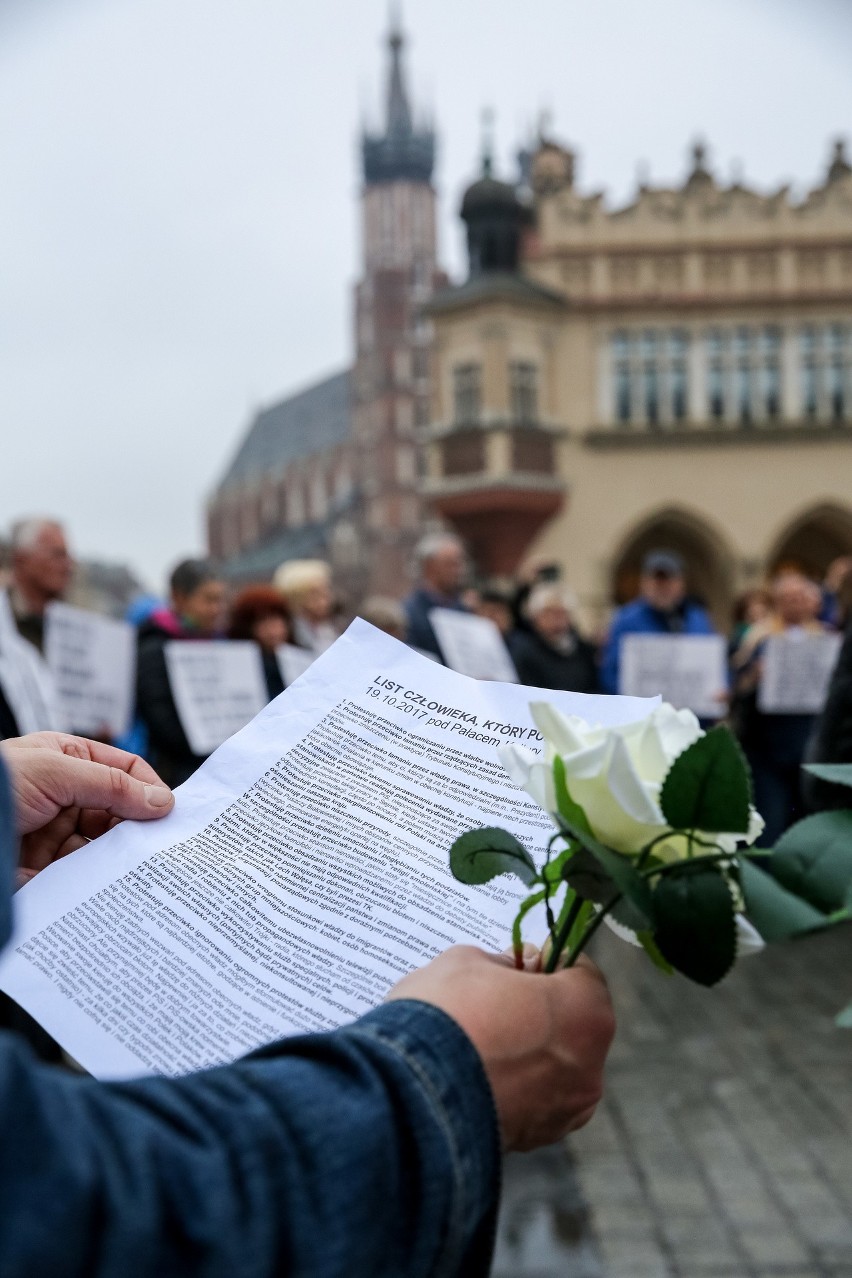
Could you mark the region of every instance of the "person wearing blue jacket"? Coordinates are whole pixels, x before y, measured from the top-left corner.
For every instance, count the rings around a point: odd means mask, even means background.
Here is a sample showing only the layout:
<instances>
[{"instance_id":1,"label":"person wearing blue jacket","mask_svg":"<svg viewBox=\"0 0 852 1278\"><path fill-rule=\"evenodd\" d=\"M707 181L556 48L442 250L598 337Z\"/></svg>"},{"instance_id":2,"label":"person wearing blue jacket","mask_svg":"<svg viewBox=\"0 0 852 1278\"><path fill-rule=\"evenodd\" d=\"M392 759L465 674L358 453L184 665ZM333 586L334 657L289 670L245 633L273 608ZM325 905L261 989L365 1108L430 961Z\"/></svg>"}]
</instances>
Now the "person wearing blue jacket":
<instances>
[{"instance_id":1,"label":"person wearing blue jacket","mask_svg":"<svg viewBox=\"0 0 852 1278\"><path fill-rule=\"evenodd\" d=\"M663 634L714 635L716 631L705 608L687 597L683 562L679 556L667 550L655 550L646 555L642 563L639 597L621 608L614 616L604 648L600 677L604 692L615 694L620 691L620 650L623 637L629 634Z\"/></svg>"},{"instance_id":2,"label":"person wearing blue jacket","mask_svg":"<svg viewBox=\"0 0 852 1278\"><path fill-rule=\"evenodd\" d=\"M3 1278L355 1278L484 1278L490 1268L499 1190L501 1149L528 1149L551 1142L589 1120L600 1096L603 1065L614 1025L603 979L591 963L548 976L469 947L455 947L401 981L382 1006L337 1031L282 1040L228 1066L177 1078L105 1083L39 1064L15 1034L0 1033L0 1273ZM11 935L11 889L106 830L116 818L152 819L170 811L173 797L145 762L112 747L56 733L41 733L0 746L0 949Z\"/></svg>"}]
</instances>

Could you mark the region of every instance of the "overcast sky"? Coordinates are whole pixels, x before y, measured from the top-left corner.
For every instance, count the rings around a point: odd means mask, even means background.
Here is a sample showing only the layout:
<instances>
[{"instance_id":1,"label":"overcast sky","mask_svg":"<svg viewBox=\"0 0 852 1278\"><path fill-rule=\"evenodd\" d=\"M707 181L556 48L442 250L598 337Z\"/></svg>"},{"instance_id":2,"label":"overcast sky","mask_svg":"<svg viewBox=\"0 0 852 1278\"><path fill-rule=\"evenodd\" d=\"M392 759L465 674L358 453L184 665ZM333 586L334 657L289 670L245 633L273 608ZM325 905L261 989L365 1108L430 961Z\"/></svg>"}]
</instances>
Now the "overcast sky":
<instances>
[{"instance_id":1,"label":"overcast sky","mask_svg":"<svg viewBox=\"0 0 852 1278\"><path fill-rule=\"evenodd\" d=\"M203 547L203 505L255 410L350 360L350 292L359 268L357 134L363 112L377 116L385 70L386 0L0 0L0 248L3 320L0 326L0 526L23 514L52 513L65 519L80 554L130 563L154 586L174 560ZM502 171L544 108L551 113L552 131L578 150L580 186L608 191L614 203L630 197L640 163L656 182L681 179L691 138L706 136L713 165L725 179L738 170L761 189L791 180L799 190L821 178L832 136L852 133L852 3L845 0L405 0L403 11L414 100L433 111L438 127L442 258L455 273L463 269L457 200L477 166L481 109L493 106Z\"/></svg>"}]
</instances>

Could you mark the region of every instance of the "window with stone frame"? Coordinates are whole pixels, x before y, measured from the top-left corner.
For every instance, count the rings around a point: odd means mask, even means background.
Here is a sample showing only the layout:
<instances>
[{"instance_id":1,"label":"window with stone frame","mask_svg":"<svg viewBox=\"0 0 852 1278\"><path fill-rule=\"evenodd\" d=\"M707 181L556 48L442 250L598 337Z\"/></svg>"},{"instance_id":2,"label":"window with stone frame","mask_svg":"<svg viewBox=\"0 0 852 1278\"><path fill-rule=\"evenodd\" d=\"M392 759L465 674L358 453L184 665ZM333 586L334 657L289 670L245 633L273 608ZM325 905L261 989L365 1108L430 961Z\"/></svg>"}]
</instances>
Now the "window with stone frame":
<instances>
[{"instance_id":1,"label":"window with stone frame","mask_svg":"<svg viewBox=\"0 0 852 1278\"><path fill-rule=\"evenodd\" d=\"M513 423L521 425L535 425L538 421L538 370L534 363L523 361L512 361L509 366L510 411Z\"/></svg>"},{"instance_id":2,"label":"window with stone frame","mask_svg":"<svg viewBox=\"0 0 852 1278\"><path fill-rule=\"evenodd\" d=\"M687 419L689 410L689 358L690 334L684 329L648 329L637 331L619 330L610 338L611 396L615 423L621 426L644 425L652 429L681 424Z\"/></svg>"},{"instance_id":3,"label":"window with stone frame","mask_svg":"<svg viewBox=\"0 0 852 1278\"><path fill-rule=\"evenodd\" d=\"M852 405L852 331L847 323L833 322L826 325L807 325L801 329L799 336L801 411L807 421L842 422L848 419Z\"/></svg>"},{"instance_id":4,"label":"window with stone frame","mask_svg":"<svg viewBox=\"0 0 852 1278\"><path fill-rule=\"evenodd\" d=\"M474 362L455 366L453 370L453 387L454 421L456 425L474 424L479 422L481 414L481 366Z\"/></svg>"}]
</instances>

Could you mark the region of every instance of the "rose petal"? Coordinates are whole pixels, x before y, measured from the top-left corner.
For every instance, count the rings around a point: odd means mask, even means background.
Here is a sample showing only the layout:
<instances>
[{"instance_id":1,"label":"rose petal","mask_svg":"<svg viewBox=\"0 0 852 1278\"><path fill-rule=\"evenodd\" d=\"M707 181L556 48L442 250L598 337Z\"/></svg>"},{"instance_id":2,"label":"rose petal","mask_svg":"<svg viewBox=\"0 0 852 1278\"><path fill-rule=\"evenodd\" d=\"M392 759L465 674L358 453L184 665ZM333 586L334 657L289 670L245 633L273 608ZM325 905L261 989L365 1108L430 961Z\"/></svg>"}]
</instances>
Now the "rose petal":
<instances>
[{"instance_id":1,"label":"rose petal","mask_svg":"<svg viewBox=\"0 0 852 1278\"><path fill-rule=\"evenodd\" d=\"M748 957L758 953L765 948L765 942L757 930L744 915L737 913L736 918L736 951L737 959Z\"/></svg>"}]
</instances>

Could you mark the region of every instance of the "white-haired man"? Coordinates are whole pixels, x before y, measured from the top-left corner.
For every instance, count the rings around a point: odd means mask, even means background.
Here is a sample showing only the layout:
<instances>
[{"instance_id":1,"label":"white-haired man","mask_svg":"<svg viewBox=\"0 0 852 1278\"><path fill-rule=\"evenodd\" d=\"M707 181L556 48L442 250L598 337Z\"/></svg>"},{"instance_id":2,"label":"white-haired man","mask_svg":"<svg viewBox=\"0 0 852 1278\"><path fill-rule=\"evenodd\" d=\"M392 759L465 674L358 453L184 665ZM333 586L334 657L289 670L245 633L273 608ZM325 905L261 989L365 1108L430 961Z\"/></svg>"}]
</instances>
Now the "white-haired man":
<instances>
[{"instance_id":1,"label":"white-haired man","mask_svg":"<svg viewBox=\"0 0 852 1278\"><path fill-rule=\"evenodd\" d=\"M420 583L404 603L408 624L406 640L412 646L434 655L443 661L443 656L430 620L430 612L436 608L447 608L463 612L469 611L460 598L468 567L461 539L450 533L437 533L423 538L415 551Z\"/></svg>"},{"instance_id":2,"label":"white-haired man","mask_svg":"<svg viewBox=\"0 0 852 1278\"><path fill-rule=\"evenodd\" d=\"M63 526L54 520L29 518L14 523L11 533L11 572L9 599L19 634L43 652L45 611L49 603L64 596L70 584L74 567Z\"/></svg>"},{"instance_id":3,"label":"white-haired man","mask_svg":"<svg viewBox=\"0 0 852 1278\"><path fill-rule=\"evenodd\" d=\"M45 611L47 604L63 596L69 585L74 566L61 525L49 519L25 519L14 524L11 531L11 571L8 591L0 593L0 740L27 732L55 729L59 724L54 683L42 655L44 643Z\"/></svg>"}]
</instances>

